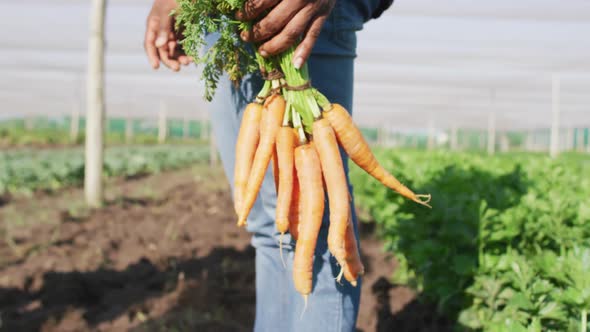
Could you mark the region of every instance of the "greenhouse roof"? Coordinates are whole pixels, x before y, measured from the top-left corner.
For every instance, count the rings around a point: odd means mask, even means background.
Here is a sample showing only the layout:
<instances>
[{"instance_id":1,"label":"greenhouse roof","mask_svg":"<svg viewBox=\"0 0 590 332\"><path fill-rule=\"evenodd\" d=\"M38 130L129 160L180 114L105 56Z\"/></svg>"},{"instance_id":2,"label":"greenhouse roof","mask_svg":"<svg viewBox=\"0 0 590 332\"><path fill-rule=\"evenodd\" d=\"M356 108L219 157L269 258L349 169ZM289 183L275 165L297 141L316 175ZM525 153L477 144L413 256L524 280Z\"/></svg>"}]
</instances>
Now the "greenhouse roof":
<instances>
[{"instance_id":1,"label":"greenhouse roof","mask_svg":"<svg viewBox=\"0 0 590 332\"><path fill-rule=\"evenodd\" d=\"M553 95L559 98L562 126L590 127L590 8L590 2L582 0L559 1L535 0L479 2L464 0L441 1L429 0L400 0L379 19L368 23L358 35L358 56L355 71L355 120L361 124L402 129L425 128L431 124L439 128L486 128L491 113L495 115L497 129L528 129L550 127ZM53 1L29 0L16 3L0 3L0 15L5 27L0 33L0 99L3 105L2 115L70 113L74 109L83 109L87 35L88 1ZM192 68L181 73L171 73L165 70L155 72L149 68L143 53L142 41L145 18L150 6L150 1L128 0L108 2L106 77L107 110L110 115L155 116L163 101L172 117L206 117L207 104L203 101L197 70Z\"/></svg>"}]
</instances>

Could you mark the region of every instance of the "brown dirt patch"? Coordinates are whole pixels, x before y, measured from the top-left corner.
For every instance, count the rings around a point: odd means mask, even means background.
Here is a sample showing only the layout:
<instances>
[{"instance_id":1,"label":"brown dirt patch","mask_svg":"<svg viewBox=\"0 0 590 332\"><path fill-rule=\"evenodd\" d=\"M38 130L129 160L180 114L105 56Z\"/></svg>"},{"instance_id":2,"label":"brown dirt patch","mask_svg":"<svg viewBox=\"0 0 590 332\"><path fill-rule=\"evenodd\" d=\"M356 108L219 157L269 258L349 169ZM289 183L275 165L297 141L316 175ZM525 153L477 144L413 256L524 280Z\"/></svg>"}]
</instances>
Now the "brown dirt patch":
<instances>
[{"instance_id":1,"label":"brown dirt patch","mask_svg":"<svg viewBox=\"0 0 590 332\"><path fill-rule=\"evenodd\" d=\"M67 190L60 194L14 201L0 208L0 299L1 331L247 331L252 329L254 313L254 251L249 244L250 236L243 230L237 228L227 185L220 173L202 168L161 174L131 181L119 181L113 184L107 195L108 205L92 212L83 208L80 189ZM414 293L403 287L395 287L387 282L395 267L393 260L382 252L382 246L365 226L362 245L363 256L368 272L364 280L358 328L363 331L450 331L438 328L441 322L432 322L430 310L414 301Z\"/></svg>"}]
</instances>

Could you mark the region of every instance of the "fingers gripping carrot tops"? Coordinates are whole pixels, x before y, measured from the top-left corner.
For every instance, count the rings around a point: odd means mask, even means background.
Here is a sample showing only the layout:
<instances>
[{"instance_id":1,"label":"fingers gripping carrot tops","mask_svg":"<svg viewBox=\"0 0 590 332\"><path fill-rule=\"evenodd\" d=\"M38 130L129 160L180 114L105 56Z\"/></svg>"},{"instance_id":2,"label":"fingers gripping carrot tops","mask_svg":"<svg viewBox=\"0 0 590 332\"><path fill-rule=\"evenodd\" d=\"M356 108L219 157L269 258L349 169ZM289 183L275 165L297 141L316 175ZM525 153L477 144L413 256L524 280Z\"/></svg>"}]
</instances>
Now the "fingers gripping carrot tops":
<instances>
[{"instance_id":1,"label":"fingers gripping carrot tops","mask_svg":"<svg viewBox=\"0 0 590 332\"><path fill-rule=\"evenodd\" d=\"M243 197L245 191L253 160L260 137L260 122L262 111L262 105L255 103L250 103L246 108L244 112L236 144L235 164L234 173L234 205L236 213L239 213Z\"/></svg>"},{"instance_id":2,"label":"fingers gripping carrot tops","mask_svg":"<svg viewBox=\"0 0 590 332\"><path fill-rule=\"evenodd\" d=\"M338 104L332 104L331 109L323 111L323 116L328 119L334 130L338 141L350 158L360 167L376 179L386 186L398 192L403 196L412 200L418 203L429 207L430 195L418 195L402 184L379 164L366 141L359 130L353 122L351 116L343 107Z\"/></svg>"},{"instance_id":3,"label":"fingers gripping carrot tops","mask_svg":"<svg viewBox=\"0 0 590 332\"><path fill-rule=\"evenodd\" d=\"M255 201L259 191L275 147L275 142L277 134L281 125L285 109L285 101L281 95L273 95L266 100L263 112L260 130L260 141L254 157L243 201L239 215L238 226L244 226L248 215Z\"/></svg>"},{"instance_id":4,"label":"fingers gripping carrot tops","mask_svg":"<svg viewBox=\"0 0 590 332\"><path fill-rule=\"evenodd\" d=\"M335 257L340 265L344 267L346 263L345 258L345 237L350 211L348 187L341 157L335 134L327 119L318 119L313 124L313 129L314 145L319 155L323 177L328 194L330 211L330 223L328 235L328 246L330 251Z\"/></svg>"},{"instance_id":5,"label":"fingers gripping carrot tops","mask_svg":"<svg viewBox=\"0 0 590 332\"><path fill-rule=\"evenodd\" d=\"M295 148L295 162L300 189L301 209L301 216L299 232L293 264L293 278L296 290L306 297L311 293L312 287L313 259L324 210L324 190L321 184L322 178L320 161L316 151L312 144L306 144Z\"/></svg>"}]
</instances>

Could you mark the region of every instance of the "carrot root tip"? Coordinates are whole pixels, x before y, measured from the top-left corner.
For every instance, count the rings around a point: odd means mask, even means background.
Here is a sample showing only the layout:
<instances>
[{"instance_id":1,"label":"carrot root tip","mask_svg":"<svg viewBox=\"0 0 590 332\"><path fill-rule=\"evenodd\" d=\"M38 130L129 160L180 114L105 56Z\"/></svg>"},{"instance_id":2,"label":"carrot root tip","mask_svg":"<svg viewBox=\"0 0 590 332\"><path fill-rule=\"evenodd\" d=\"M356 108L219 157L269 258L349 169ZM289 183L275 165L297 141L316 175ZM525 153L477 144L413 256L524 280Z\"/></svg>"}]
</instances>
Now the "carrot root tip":
<instances>
[{"instance_id":1,"label":"carrot root tip","mask_svg":"<svg viewBox=\"0 0 590 332\"><path fill-rule=\"evenodd\" d=\"M306 310L308 303L308 299L309 295L307 294L305 295L303 295L304 303L304 307L301 314L300 319L301 321L303 318L303 316Z\"/></svg>"},{"instance_id":2,"label":"carrot root tip","mask_svg":"<svg viewBox=\"0 0 590 332\"><path fill-rule=\"evenodd\" d=\"M424 199L423 203L429 203L431 200L431 194L418 194L415 196L419 199L425 198Z\"/></svg>"},{"instance_id":3,"label":"carrot root tip","mask_svg":"<svg viewBox=\"0 0 590 332\"><path fill-rule=\"evenodd\" d=\"M350 280L350 284L354 287L358 286L357 285L357 281L355 280L351 281Z\"/></svg>"},{"instance_id":4,"label":"carrot root tip","mask_svg":"<svg viewBox=\"0 0 590 332\"><path fill-rule=\"evenodd\" d=\"M341 269L337 277L336 276L336 280L340 285L342 284L341 281L343 276L344 270L344 266L341 266Z\"/></svg>"},{"instance_id":5,"label":"carrot root tip","mask_svg":"<svg viewBox=\"0 0 590 332\"><path fill-rule=\"evenodd\" d=\"M429 194L418 194L414 196L417 197L413 200L417 203L425 206L429 208L431 208L433 207L429 204L428 204L431 200L431 195Z\"/></svg>"}]
</instances>

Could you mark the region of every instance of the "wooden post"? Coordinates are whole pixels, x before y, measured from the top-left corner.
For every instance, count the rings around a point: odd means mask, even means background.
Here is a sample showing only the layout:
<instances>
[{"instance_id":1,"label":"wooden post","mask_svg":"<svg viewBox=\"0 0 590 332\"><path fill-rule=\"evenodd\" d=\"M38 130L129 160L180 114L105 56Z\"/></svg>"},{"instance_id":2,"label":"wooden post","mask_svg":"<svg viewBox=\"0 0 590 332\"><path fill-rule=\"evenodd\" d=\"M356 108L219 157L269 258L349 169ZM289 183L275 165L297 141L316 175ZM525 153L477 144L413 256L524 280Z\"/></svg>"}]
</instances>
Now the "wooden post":
<instances>
[{"instance_id":1,"label":"wooden post","mask_svg":"<svg viewBox=\"0 0 590 332\"><path fill-rule=\"evenodd\" d=\"M485 150L486 146L486 135L485 131L481 130L478 130L478 146L481 151Z\"/></svg>"},{"instance_id":2,"label":"wooden post","mask_svg":"<svg viewBox=\"0 0 590 332\"><path fill-rule=\"evenodd\" d=\"M165 143L168 134L167 115L166 105L164 101L162 99L160 102L159 114L158 127L158 141L160 144Z\"/></svg>"},{"instance_id":3,"label":"wooden post","mask_svg":"<svg viewBox=\"0 0 590 332\"><path fill-rule=\"evenodd\" d=\"M75 144L77 140L79 135L79 114L78 105L75 101L72 104L72 111L70 121L70 141Z\"/></svg>"},{"instance_id":4,"label":"wooden post","mask_svg":"<svg viewBox=\"0 0 590 332\"><path fill-rule=\"evenodd\" d=\"M393 127L389 125L388 130L388 134L389 132L388 139L388 145L392 147L398 147L399 145L400 138L399 137L399 133L396 133Z\"/></svg>"},{"instance_id":5,"label":"wooden post","mask_svg":"<svg viewBox=\"0 0 590 332\"><path fill-rule=\"evenodd\" d=\"M377 128L377 145L380 146L385 146L386 139L385 136L385 130L383 126L381 126Z\"/></svg>"},{"instance_id":6,"label":"wooden post","mask_svg":"<svg viewBox=\"0 0 590 332\"><path fill-rule=\"evenodd\" d=\"M583 152L585 149L584 132L584 128L579 128L577 129L578 135L578 151Z\"/></svg>"},{"instance_id":7,"label":"wooden post","mask_svg":"<svg viewBox=\"0 0 590 332\"><path fill-rule=\"evenodd\" d=\"M190 136L190 122L189 118L185 116L183 120L183 137L184 139L188 139Z\"/></svg>"},{"instance_id":8,"label":"wooden post","mask_svg":"<svg viewBox=\"0 0 590 332\"><path fill-rule=\"evenodd\" d=\"M201 140L205 140L209 139L209 133L208 122L204 119L200 121L200 138Z\"/></svg>"},{"instance_id":9,"label":"wooden post","mask_svg":"<svg viewBox=\"0 0 590 332\"><path fill-rule=\"evenodd\" d=\"M455 125L454 124L451 128L451 133L450 137L451 143L450 141L451 150L456 151L459 149L459 141L457 135L457 126Z\"/></svg>"},{"instance_id":10,"label":"wooden post","mask_svg":"<svg viewBox=\"0 0 590 332\"><path fill-rule=\"evenodd\" d=\"M85 154L85 174L84 185L86 201L89 206L94 207L102 206L103 194L102 172L103 166L104 132L105 113L104 108L104 27L106 5L105 0L92 0L92 8L90 22L90 30L88 56L87 87L87 95L86 100L87 104Z\"/></svg>"},{"instance_id":11,"label":"wooden post","mask_svg":"<svg viewBox=\"0 0 590 332\"><path fill-rule=\"evenodd\" d=\"M428 132L427 149L429 150L433 150L435 147L436 142L435 141L435 133L434 120L432 116L431 115L429 120L428 127Z\"/></svg>"},{"instance_id":12,"label":"wooden post","mask_svg":"<svg viewBox=\"0 0 590 332\"><path fill-rule=\"evenodd\" d=\"M488 155L492 155L495 153L496 135L496 123L495 104L496 94L495 89L492 89L490 97L490 111L488 119L488 128L487 147L487 151Z\"/></svg>"},{"instance_id":13,"label":"wooden post","mask_svg":"<svg viewBox=\"0 0 590 332\"><path fill-rule=\"evenodd\" d=\"M134 119L129 116L126 118L125 127L125 140L127 144L131 144L134 134Z\"/></svg>"},{"instance_id":14,"label":"wooden post","mask_svg":"<svg viewBox=\"0 0 590 332\"><path fill-rule=\"evenodd\" d=\"M506 133L503 133L500 137L500 151L503 152L508 152L509 150L509 142L508 137Z\"/></svg>"},{"instance_id":15,"label":"wooden post","mask_svg":"<svg viewBox=\"0 0 590 332\"><path fill-rule=\"evenodd\" d=\"M551 126L550 147L550 156L553 158L557 157L559 153L559 137L560 115L560 79L558 75L553 75L552 82L552 122Z\"/></svg>"},{"instance_id":16,"label":"wooden post","mask_svg":"<svg viewBox=\"0 0 590 332\"><path fill-rule=\"evenodd\" d=\"M26 131L31 131L34 129L35 123L35 119L33 115L32 114L28 114L25 116L24 123L24 124Z\"/></svg>"},{"instance_id":17,"label":"wooden post","mask_svg":"<svg viewBox=\"0 0 590 332\"><path fill-rule=\"evenodd\" d=\"M573 127L571 126L570 126L567 128L565 140L566 150L569 151L573 151L575 146L575 132Z\"/></svg>"},{"instance_id":18,"label":"wooden post","mask_svg":"<svg viewBox=\"0 0 590 332\"><path fill-rule=\"evenodd\" d=\"M533 137L534 133L532 129L530 129L526 131L525 136L524 150L527 151L532 151L533 149L533 143L534 145Z\"/></svg>"},{"instance_id":19,"label":"wooden post","mask_svg":"<svg viewBox=\"0 0 590 332\"><path fill-rule=\"evenodd\" d=\"M210 150L210 166L213 167L217 166L218 163L217 152L215 141L215 137L212 133L210 136L209 144Z\"/></svg>"},{"instance_id":20,"label":"wooden post","mask_svg":"<svg viewBox=\"0 0 590 332\"><path fill-rule=\"evenodd\" d=\"M493 111L489 114L488 119L488 125L487 146L487 151L488 155L492 155L495 153L495 149L496 123L495 114Z\"/></svg>"}]
</instances>

